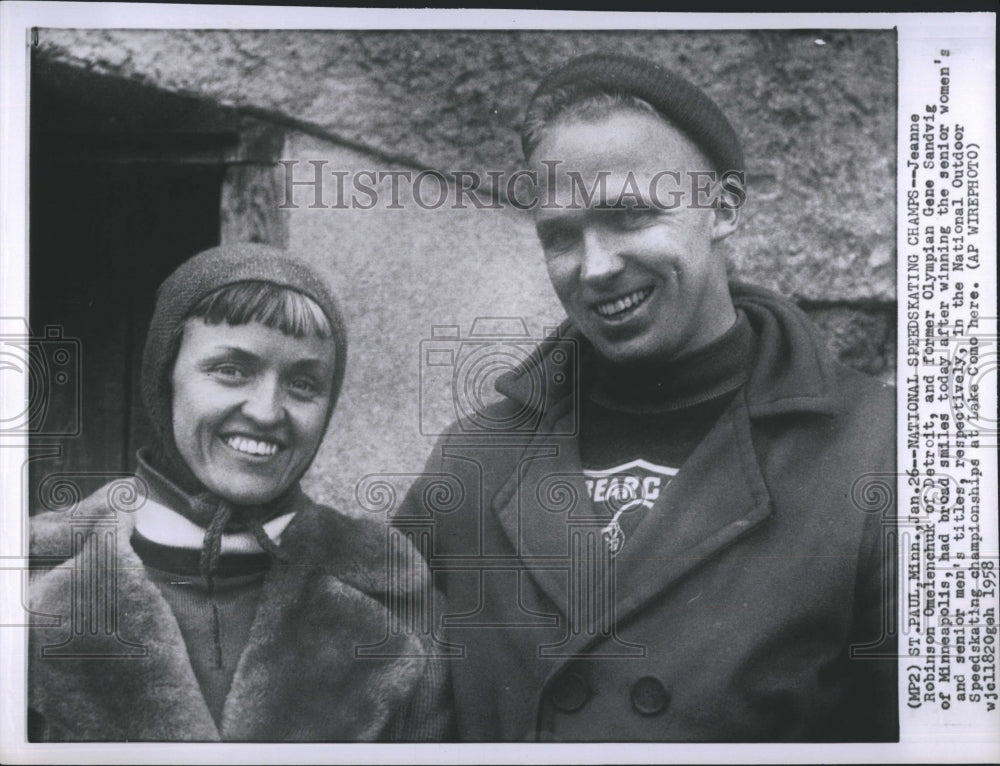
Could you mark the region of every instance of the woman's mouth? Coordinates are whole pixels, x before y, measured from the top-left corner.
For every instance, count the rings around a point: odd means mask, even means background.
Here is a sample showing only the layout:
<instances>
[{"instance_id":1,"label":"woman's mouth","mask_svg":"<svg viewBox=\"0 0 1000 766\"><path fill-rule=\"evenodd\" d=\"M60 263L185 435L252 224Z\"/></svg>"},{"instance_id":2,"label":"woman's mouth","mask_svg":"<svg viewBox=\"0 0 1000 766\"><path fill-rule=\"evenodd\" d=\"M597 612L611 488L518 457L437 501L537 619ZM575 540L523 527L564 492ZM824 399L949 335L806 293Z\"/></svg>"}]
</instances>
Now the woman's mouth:
<instances>
[{"instance_id":1,"label":"woman's mouth","mask_svg":"<svg viewBox=\"0 0 1000 766\"><path fill-rule=\"evenodd\" d=\"M623 319L646 301L653 291L653 287L645 287L616 298L594 305L593 310L604 319L616 320Z\"/></svg>"},{"instance_id":2,"label":"woman's mouth","mask_svg":"<svg viewBox=\"0 0 1000 766\"><path fill-rule=\"evenodd\" d=\"M232 449L243 454L266 457L276 454L282 448L278 443L265 440L261 440L237 435L232 435L224 438L224 442Z\"/></svg>"}]
</instances>

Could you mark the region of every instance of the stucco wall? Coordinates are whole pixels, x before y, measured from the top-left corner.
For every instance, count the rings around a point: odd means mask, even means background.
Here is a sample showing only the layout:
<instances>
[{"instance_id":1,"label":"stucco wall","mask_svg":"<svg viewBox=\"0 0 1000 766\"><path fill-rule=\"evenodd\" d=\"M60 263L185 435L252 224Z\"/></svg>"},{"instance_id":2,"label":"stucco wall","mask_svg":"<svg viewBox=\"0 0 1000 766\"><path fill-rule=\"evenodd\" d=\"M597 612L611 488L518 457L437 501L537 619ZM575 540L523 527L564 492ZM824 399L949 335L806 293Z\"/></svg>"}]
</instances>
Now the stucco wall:
<instances>
[{"instance_id":1,"label":"stucco wall","mask_svg":"<svg viewBox=\"0 0 1000 766\"><path fill-rule=\"evenodd\" d=\"M549 284L530 218L508 208L459 210L447 205L435 210L422 210L401 185L398 210L379 205L371 209L309 209L315 193L308 187L296 189L289 221L290 248L305 257L329 279L341 302L349 334L348 366L343 392L328 435L306 484L316 495L351 507L355 483L369 473L419 473L434 441L432 437L456 417L451 390L451 367L427 367L427 340L431 340L434 326L458 326L460 339L435 346L454 349L457 364L476 317L507 317L523 319L529 334L523 345L529 350L547 327L558 326L563 314ZM321 161L348 173L372 168L372 156L297 132L290 136L284 151L288 159ZM496 396L488 384L480 393ZM385 170L402 169L389 164Z\"/></svg>"},{"instance_id":2,"label":"stucco wall","mask_svg":"<svg viewBox=\"0 0 1000 766\"><path fill-rule=\"evenodd\" d=\"M677 69L703 88L722 105L745 142L752 197L738 259L741 273L795 296L816 301L886 301L894 298L895 36L890 32L534 32L314 32L258 31L42 30L38 42L45 57L143 81L164 89L201 95L228 104L265 110L415 167L457 170L512 169L519 160L518 129L526 99L545 71L576 54L602 48L638 53Z\"/></svg>"}]
</instances>

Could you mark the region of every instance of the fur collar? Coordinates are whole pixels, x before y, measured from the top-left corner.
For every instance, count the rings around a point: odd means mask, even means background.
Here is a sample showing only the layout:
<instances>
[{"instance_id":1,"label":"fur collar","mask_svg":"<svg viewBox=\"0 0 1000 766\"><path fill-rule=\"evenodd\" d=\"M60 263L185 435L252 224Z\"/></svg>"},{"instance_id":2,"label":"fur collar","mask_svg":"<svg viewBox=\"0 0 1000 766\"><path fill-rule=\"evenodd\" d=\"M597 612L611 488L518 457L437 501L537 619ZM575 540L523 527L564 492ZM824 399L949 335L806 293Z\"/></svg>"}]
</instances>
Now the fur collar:
<instances>
[{"instance_id":1,"label":"fur collar","mask_svg":"<svg viewBox=\"0 0 1000 766\"><path fill-rule=\"evenodd\" d=\"M170 609L129 543L134 514L115 512L110 484L69 512L46 513L32 520L32 554L64 562L35 576L31 589L31 604L37 619L30 638L30 706L67 739L126 741L344 741L373 740L385 735L395 714L404 709L425 669L419 638L389 633L386 599L386 527L370 519L352 519L302 497L293 519L282 536L278 560L268 572L247 647L239 662L219 727L215 726L190 665L183 637ZM102 623L87 622L80 607L88 597L111 608ZM380 643L390 659L359 659L354 652L359 645ZM414 591L426 585L426 569L414 567L409 581Z\"/></svg>"}]
</instances>

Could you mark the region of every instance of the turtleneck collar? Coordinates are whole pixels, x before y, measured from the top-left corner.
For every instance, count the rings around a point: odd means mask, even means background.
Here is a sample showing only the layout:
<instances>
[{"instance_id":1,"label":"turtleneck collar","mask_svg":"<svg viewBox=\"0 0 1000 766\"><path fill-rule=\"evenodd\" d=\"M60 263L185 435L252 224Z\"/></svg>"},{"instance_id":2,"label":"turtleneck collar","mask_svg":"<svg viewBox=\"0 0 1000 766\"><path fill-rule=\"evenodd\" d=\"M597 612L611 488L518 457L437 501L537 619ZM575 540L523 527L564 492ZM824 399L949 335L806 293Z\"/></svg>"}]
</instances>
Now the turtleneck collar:
<instances>
[{"instance_id":1,"label":"turtleneck collar","mask_svg":"<svg viewBox=\"0 0 1000 766\"><path fill-rule=\"evenodd\" d=\"M583 363L590 373L589 399L595 403L608 408L636 412L668 412L687 408L732 392L744 384L748 378L755 347L754 333L744 312L738 309L734 325L717 339L686 356L663 363L615 364L590 351L590 364Z\"/></svg>"}]
</instances>

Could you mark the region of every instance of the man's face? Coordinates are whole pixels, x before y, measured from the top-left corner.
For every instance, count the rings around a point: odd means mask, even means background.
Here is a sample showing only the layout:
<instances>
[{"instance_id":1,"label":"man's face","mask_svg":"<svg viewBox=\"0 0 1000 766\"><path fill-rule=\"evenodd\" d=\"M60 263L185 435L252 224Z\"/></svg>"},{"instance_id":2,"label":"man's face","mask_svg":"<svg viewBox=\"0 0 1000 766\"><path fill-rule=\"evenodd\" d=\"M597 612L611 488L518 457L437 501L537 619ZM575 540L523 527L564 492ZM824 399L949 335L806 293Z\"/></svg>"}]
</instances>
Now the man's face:
<instances>
[{"instance_id":1,"label":"man's face","mask_svg":"<svg viewBox=\"0 0 1000 766\"><path fill-rule=\"evenodd\" d=\"M738 223L738 211L709 207L708 195L703 195L695 208L690 172L702 171L702 187L712 166L696 145L673 126L653 115L622 109L593 120L572 119L550 125L529 160L542 183L553 177L555 182L540 189L536 226L553 286L571 320L604 357L617 363L669 361L699 348L725 332L735 320L723 259L713 254L712 244L732 232ZM597 190L589 202L581 192L581 181L587 190ZM550 170L552 161L558 161L554 175ZM604 174L603 190L596 181Z\"/></svg>"},{"instance_id":2,"label":"man's face","mask_svg":"<svg viewBox=\"0 0 1000 766\"><path fill-rule=\"evenodd\" d=\"M295 338L257 322L235 326L227 324L210 325L199 319L188 320L172 375L173 432L177 449L197 478L211 491L236 504L266 503L283 493L307 469L323 437L335 363L334 340L315 337Z\"/></svg>"}]
</instances>

